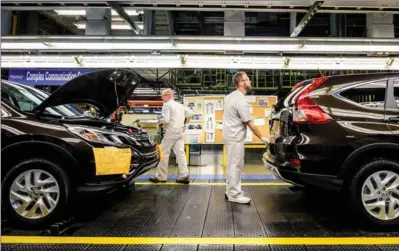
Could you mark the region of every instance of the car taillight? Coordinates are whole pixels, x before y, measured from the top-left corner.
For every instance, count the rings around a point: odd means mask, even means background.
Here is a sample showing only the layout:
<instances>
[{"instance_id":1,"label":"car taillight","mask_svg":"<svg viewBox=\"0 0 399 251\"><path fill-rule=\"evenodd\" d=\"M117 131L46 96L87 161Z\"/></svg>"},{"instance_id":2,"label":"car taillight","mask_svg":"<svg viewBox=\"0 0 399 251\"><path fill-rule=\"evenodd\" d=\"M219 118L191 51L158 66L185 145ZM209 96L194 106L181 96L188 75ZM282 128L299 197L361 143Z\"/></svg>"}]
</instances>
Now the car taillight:
<instances>
[{"instance_id":1,"label":"car taillight","mask_svg":"<svg viewBox=\"0 0 399 251\"><path fill-rule=\"evenodd\" d=\"M310 99L309 94L311 91L315 89L327 80L328 77L321 77L315 79L313 83L312 83L302 91L296 99L293 111L293 122L298 124L303 123L324 123L330 121L332 118L327 114L315 103Z\"/></svg>"},{"instance_id":2,"label":"car taillight","mask_svg":"<svg viewBox=\"0 0 399 251\"><path fill-rule=\"evenodd\" d=\"M294 159L290 159L292 160L290 161L292 165L293 165L297 166L301 164L301 162L299 159L295 158L292 158Z\"/></svg>"}]
</instances>

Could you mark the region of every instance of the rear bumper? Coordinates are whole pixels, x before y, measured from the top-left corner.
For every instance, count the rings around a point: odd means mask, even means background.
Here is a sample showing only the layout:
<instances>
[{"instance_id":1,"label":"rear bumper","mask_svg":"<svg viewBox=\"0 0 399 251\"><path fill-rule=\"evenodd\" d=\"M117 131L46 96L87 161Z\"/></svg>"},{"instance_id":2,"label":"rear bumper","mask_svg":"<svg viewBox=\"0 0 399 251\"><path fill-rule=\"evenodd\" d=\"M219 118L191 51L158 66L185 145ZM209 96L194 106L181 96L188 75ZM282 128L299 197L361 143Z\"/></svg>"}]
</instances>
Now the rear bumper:
<instances>
[{"instance_id":1,"label":"rear bumper","mask_svg":"<svg viewBox=\"0 0 399 251\"><path fill-rule=\"evenodd\" d=\"M130 173L122 175L116 175L101 177L102 181L98 180L98 181L85 182L77 186L77 191L80 193L85 193L110 192L116 190L120 188L132 186L134 184L133 179L142 174L154 168L156 168L159 162L159 159L153 161L145 163L141 165L135 169L132 169Z\"/></svg>"},{"instance_id":2,"label":"rear bumper","mask_svg":"<svg viewBox=\"0 0 399 251\"><path fill-rule=\"evenodd\" d=\"M291 164L287 163L280 163L268 154L268 158L263 158L264 166L274 175L281 180L294 185L301 187L309 186L316 187L331 191L340 191L342 187L343 182L334 176L321 175L315 174L301 173L293 171L288 171L285 169ZM293 167L289 168L292 170Z\"/></svg>"},{"instance_id":3,"label":"rear bumper","mask_svg":"<svg viewBox=\"0 0 399 251\"><path fill-rule=\"evenodd\" d=\"M272 163L268 162L267 159L263 158L263 162L266 168L267 169L275 176L281 180L292 184L295 185L300 186L304 186L300 184L298 184L292 180L289 180L283 177L280 172L277 166L276 166Z\"/></svg>"}]
</instances>

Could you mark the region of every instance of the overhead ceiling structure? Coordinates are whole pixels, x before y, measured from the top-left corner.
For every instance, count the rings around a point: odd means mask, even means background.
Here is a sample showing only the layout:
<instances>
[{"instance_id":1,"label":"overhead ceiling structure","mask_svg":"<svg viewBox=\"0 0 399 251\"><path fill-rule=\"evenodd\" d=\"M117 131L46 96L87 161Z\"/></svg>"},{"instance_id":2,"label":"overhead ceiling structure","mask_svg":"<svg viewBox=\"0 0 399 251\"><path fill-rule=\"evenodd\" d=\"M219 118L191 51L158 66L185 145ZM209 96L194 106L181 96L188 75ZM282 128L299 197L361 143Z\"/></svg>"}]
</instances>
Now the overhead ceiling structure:
<instances>
[{"instance_id":1,"label":"overhead ceiling structure","mask_svg":"<svg viewBox=\"0 0 399 251\"><path fill-rule=\"evenodd\" d=\"M52 53L107 53L111 51L114 53L118 52L133 53L149 53L153 54L166 53L202 53L245 54L263 54L267 53L276 54L340 54L375 55L399 55L399 44L398 39L374 39L352 38L299 38L277 37L239 37L187 36L134 36L130 37L122 36L53 36L42 36L38 37L32 36L10 36L6 37L2 37L1 49L2 53L22 53L43 52Z\"/></svg>"},{"instance_id":2,"label":"overhead ceiling structure","mask_svg":"<svg viewBox=\"0 0 399 251\"><path fill-rule=\"evenodd\" d=\"M64 55L60 56L50 55L25 55L21 56L9 55L2 55L1 61L2 67L7 68L109 68L125 68L148 69L166 68L173 69L218 69L222 67L228 69L275 69L298 70L312 70L316 69L323 70L399 70L399 58L395 57L323 57L299 56L293 57L271 56L222 56L200 55L118 55L109 54L96 56L90 55L84 56Z\"/></svg>"},{"instance_id":3,"label":"overhead ceiling structure","mask_svg":"<svg viewBox=\"0 0 399 251\"><path fill-rule=\"evenodd\" d=\"M111 24L111 29L114 31L130 31L134 34L138 35L143 33L144 28L143 17L143 11L134 9L128 10L122 7L118 4L111 4L111 15L112 19ZM45 9L40 11L59 19L61 18L65 21L69 23L69 26L73 26L80 30L85 30L86 26L86 9L61 9L47 10ZM126 32L125 34L127 35L130 33Z\"/></svg>"},{"instance_id":4,"label":"overhead ceiling structure","mask_svg":"<svg viewBox=\"0 0 399 251\"><path fill-rule=\"evenodd\" d=\"M150 1L146 0L111 0L107 1L93 0L70 0L66 1L46 0L2 0L2 9L9 9L42 10L46 8L53 10L56 8L61 9L80 9L102 7L111 8L110 3L118 3L128 11L135 9L142 9L140 10L150 9L190 11L224 11L231 10L240 11L238 10L257 12L300 12L307 13L309 9L313 4L314 0L285 0L275 1L253 0L242 1L232 0L154 0ZM395 0L362 0L360 4L358 0L330 0L325 2L318 12L325 13L368 13L372 12L399 13L399 1Z\"/></svg>"},{"instance_id":5,"label":"overhead ceiling structure","mask_svg":"<svg viewBox=\"0 0 399 251\"><path fill-rule=\"evenodd\" d=\"M306 14L302 19L300 22L293 31L290 36L293 37L297 37L310 20L315 14L317 12L324 2L325 1L315 1L310 8Z\"/></svg>"},{"instance_id":6,"label":"overhead ceiling structure","mask_svg":"<svg viewBox=\"0 0 399 251\"><path fill-rule=\"evenodd\" d=\"M2 0L2 10L37 10L51 12L68 20L79 29L85 29L86 10L96 8L107 8L111 10L112 22L111 26L113 30L129 30L134 35L141 35L145 25L143 15L148 10L162 10L169 29L167 33L171 35L174 33L171 11L202 11L223 12L229 10L251 12L289 12L306 13L291 33L291 37L249 37L205 36L80 36L2 37L1 49L2 53L1 63L4 68L96 68L123 67L134 68L149 77L154 76L155 69L163 69L160 78L164 78L169 69L185 68L220 69L275 69L310 70L318 69L339 70L343 69L360 70L399 70L399 44L397 39L335 38L297 38L315 13L365 13L378 12L399 14L399 0L362 0L360 6L357 0L339 0L317 1L312 0L278 1L250 0L243 1L233 0L133 0L128 1L120 0L101 1L97 0L70 0L63 2L52 0ZM224 21L223 15L217 19Z\"/></svg>"},{"instance_id":7,"label":"overhead ceiling structure","mask_svg":"<svg viewBox=\"0 0 399 251\"><path fill-rule=\"evenodd\" d=\"M140 28L136 22L138 20L135 18L130 16L120 4L116 3L111 3L111 5L112 9L116 11L119 16L127 23L134 34L138 35L142 32L139 30L142 30L143 28L140 29ZM111 30L113 24L111 22Z\"/></svg>"}]
</instances>

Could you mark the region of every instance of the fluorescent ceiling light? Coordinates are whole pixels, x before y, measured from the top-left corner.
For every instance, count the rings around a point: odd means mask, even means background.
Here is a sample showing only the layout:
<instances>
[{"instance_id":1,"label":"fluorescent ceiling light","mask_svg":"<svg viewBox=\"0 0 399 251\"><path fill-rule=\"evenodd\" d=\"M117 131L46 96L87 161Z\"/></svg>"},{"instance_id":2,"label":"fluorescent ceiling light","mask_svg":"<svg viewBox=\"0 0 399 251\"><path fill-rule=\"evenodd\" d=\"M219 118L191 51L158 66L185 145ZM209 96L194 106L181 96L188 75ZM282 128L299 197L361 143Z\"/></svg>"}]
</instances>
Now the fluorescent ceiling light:
<instances>
[{"instance_id":1,"label":"fluorescent ceiling light","mask_svg":"<svg viewBox=\"0 0 399 251\"><path fill-rule=\"evenodd\" d=\"M65 16L85 16L86 14L86 10L54 10L58 15ZM132 10L126 10L126 13L130 16L136 16L143 13L142 11ZM114 16L119 16L117 12L115 10L111 10L111 15Z\"/></svg>"},{"instance_id":2,"label":"fluorescent ceiling light","mask_svg":"<svg viewBox=\"0 0 399 251\"><path fill-rule=\"evenodd\" d=\"M187 68L218 69L222 68L231 69L281 69L304 70L314 70L318 69L323 70L399 70L399 58L373 57L289 57L271 56L267 57L261 56L222 56L200 55L130 55L126 56L118 55L96 56L91 55L85 56L80 56L78 61L74 55L64 55L60 56L50 55L13 56L3 55L1 59L2 67L7 68L148 68Z\"/></svg>"},{"instance_id":3,"label":"fluorescent ceiling light","mask_svg":"<svg viewBox=\"0 0 399 251\"><path fill-rule=\"evenodd\" d=\"M111 24L111 29L114 30L130 30L132 29L129 24L119 23L116 24L114 23ZM78 29L84 29L86 28L86 24L84 23L78 23L74 25L77 26ZM141 23L137 23L138 28L142 30L143 28L143 24Z\"/></svg>"},{"instance_id":4,"label":"fluorescent ceiling light","mask_svg":"<svg viewBox=\"0 0 399 251\"><path fill-rule=\"evenodd\" d=\"M70 37L2 37L1 50L4 52L15 51L20 52L36 50L43 51L53 51L59 53L66 52L84 52L88 51L107 52L111 50L121 52L150 52L157 51L161 53L165 52L180 53L196 52L199 53L254 53L258 54L265 53L295 53L342 54L399 54L399 40L391 39L314 39L310 38L298 39L276 38L248 38L198 37L153 37L149 36L119 37L86 37L82 36ZM130 29L126 23L117 26L113 24L113 28L117 29ZM79 23L79 28L84 29L84 23ZM143 23L139 23L140 28L143 29Z\"/></svg>"}]
</instances>

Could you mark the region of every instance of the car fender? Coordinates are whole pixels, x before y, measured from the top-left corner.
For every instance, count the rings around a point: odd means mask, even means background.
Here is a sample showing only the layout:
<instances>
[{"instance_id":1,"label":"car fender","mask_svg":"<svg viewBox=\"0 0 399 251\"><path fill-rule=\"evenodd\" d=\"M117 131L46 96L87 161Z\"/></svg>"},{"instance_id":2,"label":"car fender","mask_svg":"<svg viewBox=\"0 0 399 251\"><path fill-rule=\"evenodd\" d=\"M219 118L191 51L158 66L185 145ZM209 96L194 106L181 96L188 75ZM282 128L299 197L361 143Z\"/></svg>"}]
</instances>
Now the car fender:
<instances>
[{"instance_id":1,"label":"car fender","mask_svg":"<svg viewBox=\"0 0 399 251\"><path fill-rule=\"evenodd\" d=\"M344 178L345 176L351 168L357 168L352 165L352 163L357 159L362 156L364 156L369 152L375 151L377 149L385 149L394 150L398 152L399 154L399 144L391 142L382 142L380 143L375 143L363 146L357 149L348 156L343 163L342 166L341 170L338 175L338 178Z\"/></svg>"},{"instance_id":2,"label":"car fender","mask_svg":"<svg viewBox=\"0 0 399 251\"><path fill-rule=\"evenodd\" d=\"M65 142L57 138L47 136L44 138L39 136L35 136L27 137L27 134L19 138L14 136L13 142L9 144L1 150L2 160L2 167L7 168L17 161L21 159L21 155L25 153L27 158L31 157L42 156L39 154L44 153L43 155L55 157L54 160L57 161L62 161L63 165L66 169L65 171L72 174L77 171L79 166L78 162L71 152L68 148L68 143ZM6 173L4 168L1 173ZM20 156L17 158L13 157L15 156Z\"/></svg>"}]
</instances>

